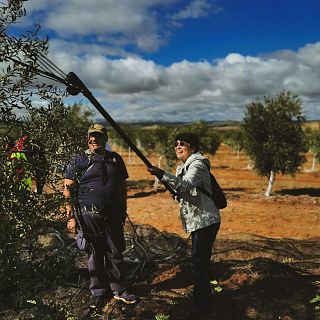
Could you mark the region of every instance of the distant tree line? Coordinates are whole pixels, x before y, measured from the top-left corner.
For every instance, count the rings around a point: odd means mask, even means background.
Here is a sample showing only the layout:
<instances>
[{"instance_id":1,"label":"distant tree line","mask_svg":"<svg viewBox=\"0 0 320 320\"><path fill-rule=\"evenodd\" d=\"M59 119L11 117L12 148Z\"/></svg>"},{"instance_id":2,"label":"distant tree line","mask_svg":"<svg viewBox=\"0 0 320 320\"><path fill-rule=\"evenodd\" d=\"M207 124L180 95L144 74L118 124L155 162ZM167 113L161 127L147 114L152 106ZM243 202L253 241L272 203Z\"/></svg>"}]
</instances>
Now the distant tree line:
<instances>
[{"instance_id":1,"label":"distant tree line","mask_svg":"<svg viewBox=\"0 0 320 320\"><path fill-rule=\"evenodd\" d=\"M267 96L262 100L258 99L246 106L246 112L242 123L238 129L228 130L219 130L203 122L195 122L182 127L160 126L148 129L125 125L124 129L146 154L157 153L160 159L164 159L166 168L172 168L176 163L173 145L175 136L182 131L191 131L197 134L201 139L200 152L214 155L222 142L236 151L238 158L241 150L246 153L258 175L267 177L268 183L265 196L269 197L272 192L272 188L276 175L294 175L302 166L306 159L305 155L308 150L313 153L312 171L316 171L316 164L320 157L320 126L313 129L309 128L303 129L304 120L301 101L296 95L288 91L284 91L275 97ZM123 146L124 142L111 130L111 140L115 143Z\"/></svg>"},{"instance_id":2,"label":"distant tree line","mask_svg":"<svg viewBox=\"0 0 320 320\"><path fill-rule=\"evenodd\" d=\"M214 155L218 149L221 143L221 137L215 129L209 126L204 122L199 121L182 127L175 127L163 125L158 125L152 128L142 128L126 124L122 125L123 129L133 142L147 155L153 154L155 153L164 160L166 168L172 168L176 163L176 157L174 149L175 138L177 134L186 131L191 131L199 135L201 138L200 152L207 153ZM110 141L116 145L126 148L126 144L114 130L111 130L109 135L110 137Z\"/></svg>"}]
</instances>

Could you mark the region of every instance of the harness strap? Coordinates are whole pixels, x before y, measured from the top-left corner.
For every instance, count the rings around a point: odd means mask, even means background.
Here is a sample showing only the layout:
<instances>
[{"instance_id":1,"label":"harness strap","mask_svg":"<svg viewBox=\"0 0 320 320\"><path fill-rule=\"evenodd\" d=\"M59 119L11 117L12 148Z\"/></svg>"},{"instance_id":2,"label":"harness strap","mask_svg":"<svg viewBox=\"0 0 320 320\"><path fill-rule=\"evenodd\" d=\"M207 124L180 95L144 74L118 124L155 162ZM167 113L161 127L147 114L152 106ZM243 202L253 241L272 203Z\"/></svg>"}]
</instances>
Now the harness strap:
<instances>
[{"instance_id":1,"label":"harness strap","mask_svg":"<svg viewBox=\"0 0 320 320\"><path fill-rule=\"evenodd\" d=\"M200 191L204 193L209 197L211 198L212 197L212 193L203 188L199 186L195 187L200 190ZM209 173L209 178L211 173L210 170L210 166L205 162L201 160L199 160L203 163L204 163L207 168ZM183 168L182 173L178 176L182 178L185 173ZM190 165L188 165L185 169L187 171ZM211 177L210 180L211 182Z\"/></svg>"}]
</instances>

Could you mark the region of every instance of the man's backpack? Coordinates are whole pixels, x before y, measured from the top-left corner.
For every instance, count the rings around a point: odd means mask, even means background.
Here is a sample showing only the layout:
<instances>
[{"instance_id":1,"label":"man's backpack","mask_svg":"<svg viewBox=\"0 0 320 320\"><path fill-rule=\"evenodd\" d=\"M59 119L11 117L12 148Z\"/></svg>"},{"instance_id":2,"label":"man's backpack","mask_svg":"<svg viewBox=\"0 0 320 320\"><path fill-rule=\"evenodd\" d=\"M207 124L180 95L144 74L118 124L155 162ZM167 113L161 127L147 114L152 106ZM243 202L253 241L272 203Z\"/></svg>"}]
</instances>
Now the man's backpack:
<instances>
[{"instance_id":1,"label":"man's backpack","mask_svg":"<svg viewBox=\"0 0 320 320\"><path fill-rule=\"evenodd\" d=\"M87 159L83 166L77 168L77 179L80 180L83 175L90 169L93 164L97 162L102 164L103 166L107 164L107 163L111 163L118 164L116 160L115 159L115 153L111 151L107 151L107 153L105 157L101 162L101 160L97 161L94 160L94 154L88 149L82 154L80 155L83 156ZM106 177L104 174L103 176L104 180ZM106 171L103 172L106 173Z\"/></svg>"},{"instance_id":2,"label":"man's backpack","mask_svg":"<svg viewBox=\"0 0 320 320\"><path fill-rule=\"evenodd\" d=\"M227 207L227 200L222 189L221 188L219 184L213 175L210 170L210 167L206 164L207 167L210 175L211 184L211 188L210 192L200 187L196 187L200 190L211 198L212 198L214 202L218 209L222 209Z\"/></svg>"}]
</instances>

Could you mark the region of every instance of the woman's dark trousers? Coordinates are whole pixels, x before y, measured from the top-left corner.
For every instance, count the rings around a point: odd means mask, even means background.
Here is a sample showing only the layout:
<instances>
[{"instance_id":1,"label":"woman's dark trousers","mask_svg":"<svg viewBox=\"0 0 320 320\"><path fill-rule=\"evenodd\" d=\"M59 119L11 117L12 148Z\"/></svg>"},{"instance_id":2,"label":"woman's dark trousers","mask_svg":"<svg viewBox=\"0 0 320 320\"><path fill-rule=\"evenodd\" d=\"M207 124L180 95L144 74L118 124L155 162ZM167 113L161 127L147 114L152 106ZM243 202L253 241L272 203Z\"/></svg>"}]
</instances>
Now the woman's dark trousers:
<instances>
[{"instance_id":1,"label":"woman's dark trousers","mask_svg":"<svg viewBox=\"0 0 320 320\"><path fill-rule=\"evenodd\" d=\"M192 241L192 251L191 255L193 272L193 278L194 284L193 293L193 297L195 301L200 304L207 305L209 301L210 291L210 276L209 274L210 260L212 249L213 244L220 226L220 222L201 229L195 231L191 233Z\"/></svg>"}]
</instances>

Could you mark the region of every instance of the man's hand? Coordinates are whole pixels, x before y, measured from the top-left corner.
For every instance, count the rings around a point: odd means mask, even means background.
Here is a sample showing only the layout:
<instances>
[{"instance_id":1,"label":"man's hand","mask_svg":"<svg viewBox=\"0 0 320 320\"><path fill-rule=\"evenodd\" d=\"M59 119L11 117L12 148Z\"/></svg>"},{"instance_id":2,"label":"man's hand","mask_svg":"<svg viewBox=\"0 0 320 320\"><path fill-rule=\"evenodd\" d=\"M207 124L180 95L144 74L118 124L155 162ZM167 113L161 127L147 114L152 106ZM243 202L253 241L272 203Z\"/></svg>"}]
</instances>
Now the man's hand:
<instances>
[{"instance_id":1,"label":"man's hand","mask_svg":"<svg viewBox=\"0 0 320 320\"><path fill-rule=\"evenodd\" d=\"M68 231L71 233L76 233L76 221L74 217L73 217L69 219L68 218L67 227Z\"/></svg>"},{"instance_id":2,"label":"man's hand","mask_svg":"<svg viewBox=\"0 0 320 320\"><path fill-rule=\"evenodd\" d=\"M67 227L68 231L72 233L76 233L76 221L72 211L72 207L70 203L71 192L70 189L74 183L74 181L69 179L64 179L64 185L63 194L66 200L66 214L68 218Z\"/></svg>"},{"instance_id":3,"label":"man's hand","mask_svg":"<svg viewBox=\"0 0 320 320\"><path fill-rule=\"evenodd\" d=\"M153 167L149 167L148 170L151 174L156 176L159 180L160 179L163 177L164 171L159 168L155 166L151 166Z\"/></svg>"}]
</instances>

